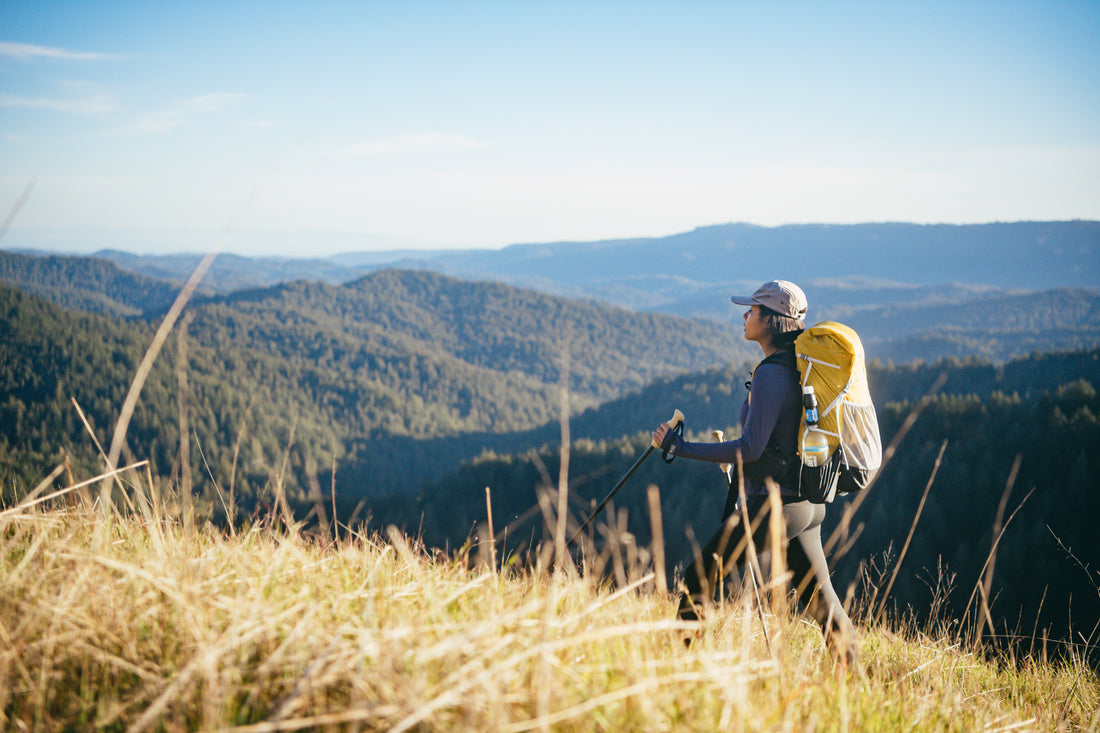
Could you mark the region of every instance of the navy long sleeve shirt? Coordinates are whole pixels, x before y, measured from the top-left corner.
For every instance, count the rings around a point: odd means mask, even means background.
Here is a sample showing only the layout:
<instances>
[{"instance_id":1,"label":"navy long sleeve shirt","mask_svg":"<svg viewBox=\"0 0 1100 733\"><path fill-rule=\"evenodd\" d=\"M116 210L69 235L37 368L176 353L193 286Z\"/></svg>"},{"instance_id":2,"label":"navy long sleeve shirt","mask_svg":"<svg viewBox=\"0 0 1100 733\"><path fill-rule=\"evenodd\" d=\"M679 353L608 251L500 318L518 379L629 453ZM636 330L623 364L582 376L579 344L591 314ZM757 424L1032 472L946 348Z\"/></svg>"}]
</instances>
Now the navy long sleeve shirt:
<instances>
[{"instance_id":1,"label":"navy long sleeve shirt","mask_svg":"<svg viewBox=\"0 0 1100 733\"><path fill-rule=\"evenodd\" d=\"M797 450L797 436L801 418L801 405L799 384L796 371L778 363L763 363L753 372L750 391L740 409L741 436L735 440L715 443L688 442L676 439L673 451L677 456L717 463L736 464L739 455L743 464L755 461L762 456L773 432L784 455L794 457ZM757 485L746 477L745 488L747 495L767 494L765 485ZM798 485L781 485L781 494L785 496L798 496Z\"/></svg>"}]
</instances>

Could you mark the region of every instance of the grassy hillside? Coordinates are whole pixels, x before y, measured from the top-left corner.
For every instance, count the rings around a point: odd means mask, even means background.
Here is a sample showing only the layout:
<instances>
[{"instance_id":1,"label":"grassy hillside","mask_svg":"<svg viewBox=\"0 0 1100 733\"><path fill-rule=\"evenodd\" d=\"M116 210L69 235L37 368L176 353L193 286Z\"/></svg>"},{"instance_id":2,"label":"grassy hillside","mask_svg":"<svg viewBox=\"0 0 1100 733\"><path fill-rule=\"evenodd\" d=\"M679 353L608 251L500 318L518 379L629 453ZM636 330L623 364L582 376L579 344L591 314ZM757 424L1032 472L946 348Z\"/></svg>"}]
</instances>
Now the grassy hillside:
<instances>
[{"instance_id":1,"label":"grassy hillside","mask_svg":"<svg viewBox=\"0 0 1100 733\"><path fill-rule=\"evenodd\" d=\"M259 360L265 337L250 345L248 334L269 320L251 305L237 318L214 318L238 329L222 342L205 343L195 335L182 359L196 433L208 436L194 462L214 475L257 463L271 507L221 530L185 511L183 473L139 470L125 473L112 503L92 504L98 486L94 473L59 466L35 488L6 476L0 529L0 722L12 730L309 729L410 730L714 730L718 729L939 730L1093 729L1100 725L1100 680L1087 661L1096 648L1088 627L1053 645L1038 628L1006 644L988 644L974 621L933 614L920 617L870 595L899 564L889 559L851 586L850 610L860 629L858 668L839 671L822 647L820 634L788 609L780 592L755 607L753 594L735 588L698 626L673 623L674 597L661 582L674 559L666 546L601 525L598 532L617 541L587 550L584 568L553 573L553 546L538 542L557 527L552 504L542 506L526 559L507 551L505 521L490 535L483 520L521 484L512 477L477 486L478 509L444 500L437 509L478 522L478 543L446 554L423 548L400 532L367 533L332 523L334 494L315 483L297 499L314 510L306 525L289 516L286 466L307 455L280 447L282 428L325 435L300 401L289 427L276 403L297 368L318 361L305 349L300 364ZM86 314L75 315L16 291L0 289L0 345L12 349L0 363L22 391L8 390L0 426L20 425L47 462L61 439L44 427L43 417L76 423L63 398L75 384L117 383L97 410L117 405L152 327ZM182 384L171 358L157 363L129 443L134 458L157 453L136 426L178 425L178 407L167 396ZM308 334L341 309L318 309L308 286L300 286L287 333ZM1027 368L958 365L968 383L1022 384ZM1070 407L1095 404L1084 384L1043 406L1090 430L1087 413ZM967 401L946 403L937 420L967 431L981 411ZM205 509L233 515L233 483L219 480L205 493ZM1051 379L1082 371L1096 356L1075 355L1042 363ZM730 399L696 375L668 381L706 401ZM915 368L890 372L898 394L925 386L930 370ZM215 410L251 399L248 432ZM244 360L238 387L218 382L216 366ZM19 396L54 394L47 412L29 413ZM672 497L700 509L698 495L683 490ZM623 439L618 458L629 462L638 447ZM577 460L580 483L601 477ZM1 440L5 459L25 444ZM669 395L655 391L650 409L663 408ZM604 452L580 442L575 455ZM205 333L197 315L186 332ZM334 358L345 346L328 336ZM1045 431L1045 439L1064 444L1058 432Z\"/></svg>"},{"instance_id":2,"label":"grassy hillside","mask_svg":"<svg viewBox=\"0 0 1100 733\"><path fill-rule=\"evenodd\" d=\"M584 516L644 446L644 432L680 406L698 436L717 426L730 431L749 367L736 336L724 327L608 308L490 283L470 283L428 273L384 270L343 286L300 282L194 303L154 366L136 409L123 456L151 460L152 482L194 498L198 517L226 527L249 526L288 506L312 528L322 530L335 514L349 525L369 518L380 530L393 523L437 546L454 551L485 524L484 488L492 487L501 549L535 552L546 531L538 495L556 476L562 378L570 385L573 447L570 486L573 516ZM890 598L903 618L973 620L977 579L988 577L996 590L986 601L992 623L985 633L1017 640L1053 638L1076 645L1075 619L1096 617L1100 608L1090 522L1100 509L1095 484L1100 438L1100 355L1094 351L1035 355L999 366L979 360L873 367L871 380L887 442L939 374L948 373L947 386L927 407L867 502L835 571L859 593L872 592L865 575L869 565L892 561L919 511L924 512ZM101 466L95 443L109 445L124 396L158 321L74 312L11 288L0 287L0 502L13 503L66 456L78 477ZM717 472L703 464L666 467L653 458L609 510L644 548L650 544L646 485L661 486L669 569L685 556L690 525L697 536L709 533L724 495ZM1021 300L1032 313L1007 325L1042 333L1065 298ZM941 473L925 505L921 496L940 447L945 445ZM129 482L115 496L120 505L141 500ZM953 588L943 590L927 581L937 571L952 576ZM1096 314L1087 297L1074 312L1087 322ZM985 559L998 546L998 562L986 573Z\"/></svg>"},{"instance_id":3,"label":"grassy hillside","mask_svg":"<svg viewBox=\"0 0 1100 733\"><path fill-rule=\"evenodd\" d=\"M955 629L934 623L920 628L894 617L872 623L857 601L851 610L859 625L860 664L845 671L834 666L816 630L787 609L780 594L760 609L747 593L734 593L697 625L673 622L674 597L654 583L654 557L647 547L598 560L620 568L620 584L601 583L596 568L551 572L548 557L535 567L502 566L488 543L457 559L426 553L400 534L367 537L341 530L310 536L293 527L259 525L231 534L186 527L167 498L136 479L137 514L105 521L76 502L72 508L13 507L0 514L0 722L10 730L386 730L390 731L925 730L1086 730L1100 726L1100 680L1072 648L1057 660L1034 656L1024 661L971 644Z\"/></svg>"}]
</instances>

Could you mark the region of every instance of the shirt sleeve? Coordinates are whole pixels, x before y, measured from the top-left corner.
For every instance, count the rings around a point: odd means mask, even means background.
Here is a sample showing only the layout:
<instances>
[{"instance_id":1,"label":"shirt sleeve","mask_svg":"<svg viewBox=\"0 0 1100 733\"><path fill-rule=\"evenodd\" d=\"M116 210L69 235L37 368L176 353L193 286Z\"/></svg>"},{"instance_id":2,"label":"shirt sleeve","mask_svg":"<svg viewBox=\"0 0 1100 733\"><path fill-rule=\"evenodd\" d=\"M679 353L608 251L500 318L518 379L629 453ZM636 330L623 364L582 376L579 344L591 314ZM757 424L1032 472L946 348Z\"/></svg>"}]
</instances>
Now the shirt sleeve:
<instances>
[{"instance_id":1,"label":"shirt sleeve","mask_svg":"<svg viewBox=\"0 0 1100 733\"><path fill-rule=\"evenodd\" d=\"M783 379L789 379L786 368L776 364L762 364L753 374L747 415L742 427L742 436L735 440L716 443L687 442L677 437L671 447L674 455L692 459L718 463L736 463L740 454L740 460L745 463L753 462L761 457L777 424L782 407Z\"/></svg>"}]
</instances>

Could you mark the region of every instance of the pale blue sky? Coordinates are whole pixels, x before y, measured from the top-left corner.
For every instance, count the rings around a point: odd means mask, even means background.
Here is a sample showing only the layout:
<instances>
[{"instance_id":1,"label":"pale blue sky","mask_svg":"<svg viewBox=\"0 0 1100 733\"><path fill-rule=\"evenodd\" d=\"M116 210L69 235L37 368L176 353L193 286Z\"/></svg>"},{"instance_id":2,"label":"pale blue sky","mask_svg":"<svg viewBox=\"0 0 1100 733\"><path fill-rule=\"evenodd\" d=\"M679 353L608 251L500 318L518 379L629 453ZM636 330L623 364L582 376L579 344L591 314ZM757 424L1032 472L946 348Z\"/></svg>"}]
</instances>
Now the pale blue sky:
<instances>
[{"instance_id":1,"label":"pale blue sky","mask_svg":"<svg viewBox=\"0 0 1100 733\"><path fill-rule=\"evenodd\" d=\"M33 179L34 187L0 247L57 245L78 252L112 245L144 253L216 247L254 254L322 255L339 250L435 245L492 247L521 242L664 235L716 223L975 222L1100 217L1100 2L743 3L739 2L105 2L6 1L0 4L0 216L5 216Z\"/></svg>"}]
</instances>

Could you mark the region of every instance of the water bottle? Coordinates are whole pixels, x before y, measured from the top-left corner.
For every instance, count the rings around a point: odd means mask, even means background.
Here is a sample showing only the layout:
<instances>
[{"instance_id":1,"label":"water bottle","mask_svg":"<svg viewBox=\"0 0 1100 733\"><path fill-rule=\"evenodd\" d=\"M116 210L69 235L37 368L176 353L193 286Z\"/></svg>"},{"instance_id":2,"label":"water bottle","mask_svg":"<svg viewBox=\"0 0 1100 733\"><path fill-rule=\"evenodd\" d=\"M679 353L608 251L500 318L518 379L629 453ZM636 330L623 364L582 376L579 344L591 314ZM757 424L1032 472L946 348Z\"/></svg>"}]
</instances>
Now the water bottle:
<instances>
[{"instance_id":1,"label":"water bottle","mask_svg":"<svg viewBox=\"0 0 1100 733\"><path fill-rule=\"evenodd\" d=\"M806 418L806 429L802 435L801 455L803 464L809 467L816 467L824 465L827 461L830 453L826 435L818 429L819 414L818 413L816 396L812 386L806 385L803 389L803 402Z\"/></svg>"},{"instance_id":2,"label":"water bottle","mask_svg":"<svg viewBox=\"0 0 1100 733\"><path fill-rule=\"evenodd\" d=\"M803 396L803 405L806 412L806 421L807 425L816 425L819 420L815 390L812 385L807 385L802 388Z\"/></svg>"}]
</instances>

